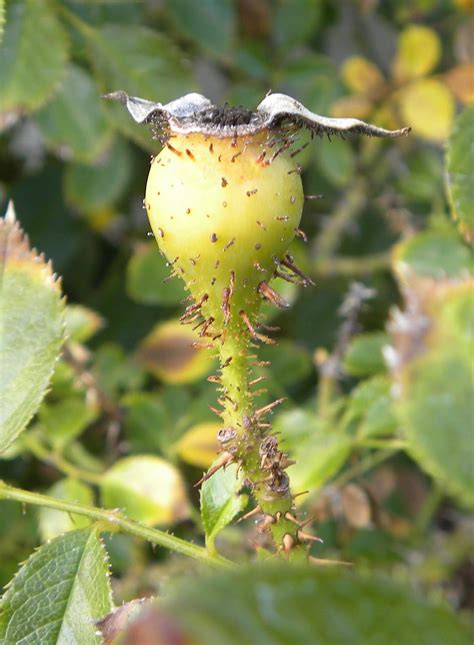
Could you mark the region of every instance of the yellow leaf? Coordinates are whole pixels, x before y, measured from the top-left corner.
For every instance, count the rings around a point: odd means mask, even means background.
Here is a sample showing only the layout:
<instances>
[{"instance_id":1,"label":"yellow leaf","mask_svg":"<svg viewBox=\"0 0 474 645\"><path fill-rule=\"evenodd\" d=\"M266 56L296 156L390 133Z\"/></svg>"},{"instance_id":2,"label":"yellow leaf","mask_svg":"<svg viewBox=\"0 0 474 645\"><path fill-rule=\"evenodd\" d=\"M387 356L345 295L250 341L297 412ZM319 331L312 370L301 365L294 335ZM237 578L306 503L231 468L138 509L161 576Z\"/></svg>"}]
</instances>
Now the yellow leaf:
<instances>
[{"instance_id":1,"label":"yellow leaf","mask_svg":"<svg viewBox=\"0 0 474 645\"><path fill-rule=\"evenodd\" d=\"M168 383L178 384L196 381L209 372L213 363L213 359L210 350L199 348L203 341L189 326L183 326L178 321L172 320L164 323L160 323L154 327L152 331L142 342L136 354L136 360L155 376Z\"/></svg>"},{"instance_id":2,"label":"yellow leaf","mask_svg":"<svg viewBox=\"0 0 474 645\"><path fill-rule=\"evenodd\" d=\"M353 56L345 61L342 68L342 76L344 81L348 88L357 93L372 93L386 82L379 68L372 62L361 56Z\"/></svg>"},{"instance_id":3,"label":"yellow leaf","mask_svg":"<svg viewBox=\"0 0 474 645\"><path fill-rule=\"evenodd\" d=\"M372 112L373 106L372 102L367 98L361 95L354 95L342 97L336 101L334 103L331 108L331 116L338 118L354 118L365 119Z\"/></svg>"},{"instance_id":4,"label":"yellow leaf","mask_svg":"<svg viewBox=\"0 0 474 645\"><path fill-rule=\"evenodd\" d=\"M438 36L435 31L427 27L416 25L412 25L406 29L400 34L398 44L398 50L393 65L393 69L394 77L399 81L404 81L419 78L425 76L435 68L439 61L441 53L441 44Z\"/></svg>"},{"instance_id":5,"label":"yellow leaf","mask_svg":"<svg viewBox=\"0 0 474 645\"><path fill-rule=\"evenodd\" d=\"M440 81L433 79L425 79L413 83L403 89L399 96L400 111L404 122L412 128L414 133L421 137L431 141L440 142L444 141L450 134L455 112L455 105L453 97L448 88Z\"/></svg>"},{"instance_id":6,"label":"yellow leaf","mask_svg":"<svg viewBox=\"0 0 474 645\"><path fill-rule=\"evenodd\" d=\"M456 6L461 9L467 11L474 11L474 0L453 0L455 5Z\"/></svg>"},{"instance_id":7,"label":"yellow leaf","mask_svg":"<svg viewBox=\"0 0 474 645\"><path fill-rule=\"evenodd\" d=\"M466 63L457 66L450 70L444 77L446 83L456 97L464 104L469 104L474 102L474 63Z\"/></svg>"},{"instance_id":8,"label":"yellow leaf","mask_svg":"<svg viewBox=\"0 0 474 645\"><path fill-rule=\"evenodd\" d=\"M218 449L217 432L223 426L216 422L208 422L195 425L175 444L174 449L181 459L189 464L208 469L216 457Z\"/></svg>"}]
</instances>

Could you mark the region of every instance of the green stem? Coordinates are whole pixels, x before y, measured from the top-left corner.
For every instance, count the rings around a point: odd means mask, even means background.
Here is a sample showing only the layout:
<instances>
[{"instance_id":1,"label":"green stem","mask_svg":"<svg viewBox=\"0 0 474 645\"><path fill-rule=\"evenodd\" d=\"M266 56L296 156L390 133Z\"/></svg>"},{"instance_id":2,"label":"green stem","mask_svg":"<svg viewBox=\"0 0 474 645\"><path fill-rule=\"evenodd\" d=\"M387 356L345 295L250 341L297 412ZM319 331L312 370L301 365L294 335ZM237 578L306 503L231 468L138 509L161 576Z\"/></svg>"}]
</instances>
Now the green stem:
<instances>
[{"instance_id":1,"label":"green stem","mask_svg":"<svg viewBox=\"0 0 474 645\"><path fill-rule=\"evenodd\" d=\"M215 567L224 567L230 569L236 567L234 563L219 555L210 555L206 549L154 528L150 528L139 523L128 519L114 510L107 510L75 503L20 489L10 486L0 480L0 499L7 499L29 504L51 508L69 513L75 513L103 523L103 531L122 532L142 538L152 543L195 559Z\"/></svg>"},{"instance_id":2,"label":"green stem","mask_svg":"<svg viewBox=\"0 0 474 645\"><path fill-rule=\"evenodd\" d=\"M349 468L331 482L331 485L337 488L341 488L354 479L362 475L377 465L388 459L398 452L398 449L394 448L391 449L383 450L371 453Z\"/></svg>"},{"instance_id":3,"label":"green stem","mask_svg":"<svg viewBox=\"0 0 474 645\"><path fill-rule=\"evenodd\" d=\"M341 276L347 276L354 277L361 276L372 273L376 271L386 270L390 267L391 257L390 252L382 252L358 257L317 257L312 267L312 277Z\"/></svg>"}]
</instances>

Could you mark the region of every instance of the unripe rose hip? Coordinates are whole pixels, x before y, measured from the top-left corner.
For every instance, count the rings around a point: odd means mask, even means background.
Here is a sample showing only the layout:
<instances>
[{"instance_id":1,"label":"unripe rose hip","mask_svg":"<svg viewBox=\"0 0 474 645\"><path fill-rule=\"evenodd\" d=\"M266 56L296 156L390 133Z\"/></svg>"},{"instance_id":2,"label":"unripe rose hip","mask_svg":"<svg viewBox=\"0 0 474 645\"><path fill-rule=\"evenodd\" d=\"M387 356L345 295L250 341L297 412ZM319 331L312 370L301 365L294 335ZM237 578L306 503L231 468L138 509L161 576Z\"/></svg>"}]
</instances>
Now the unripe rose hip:
<instances>
[{"instance_id":1,"label":"unripe rose hip","mask_svg":"<svg viewBox=\"0 0 474 645\"><path fill-rule=\"evenodd\" d=\"M218 108L202 95L190 94L166 105L128 96L122 91L106 97L121 100L138 123L151 123L164 148L152 162L146 190L145 204L155 237L174 274L182 278L190 292L190 302L181 318L182 323L193 325L207 344L219 352L220 373L209 378L218 385L220 408L211 408L222 418L222 428L217 432L222 454L204 479L232 461L243 469L258 506L247 515L263 514L259 529L271 532L277 551L290 558L306 557L309 543L318 539L302 530L304 525L294 516L293 501L286 469L293 463L280 449L267 418L281 399L258 408L255 404L255 387L261 379L251 377L251 367L259 363L249 350L254 340L271 341L259 328L258 311L263 296L280 307L286 304L270 285L272 277L278 275L305 285L311 282L294 263L287 250L296 232L305 237L299 229L303 200L302 184L295 158L299 151L296 137L300 128L309 129L312 136L351 131L372 136L390 137L406 134L409 129L392 132L368 125L356 119L332 119L313 114L292 98L281 94L268 95L254 111L238 108Z\"/></svg>"}]
</instances>

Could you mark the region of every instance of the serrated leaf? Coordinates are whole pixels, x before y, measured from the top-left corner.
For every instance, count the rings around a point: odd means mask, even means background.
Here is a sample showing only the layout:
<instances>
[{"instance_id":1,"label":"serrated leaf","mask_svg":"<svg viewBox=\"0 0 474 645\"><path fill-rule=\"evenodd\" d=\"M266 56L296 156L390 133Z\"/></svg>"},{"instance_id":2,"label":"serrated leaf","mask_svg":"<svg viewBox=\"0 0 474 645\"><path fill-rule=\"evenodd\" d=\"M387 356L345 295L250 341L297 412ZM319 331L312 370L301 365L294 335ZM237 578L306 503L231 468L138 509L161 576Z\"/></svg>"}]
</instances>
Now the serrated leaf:
<instances>
[{"instance_id":1,"label":"serrated leaf","mask_svg":"<svg viewBox=\"0 0 474 645\"><path fill-rule=\"evenodd\" d=\"M0 363L0 452L4 451L23 430L38 408L48 386L63 340L63 316L64 304L61 298L60 285L53 274L51 265L46 263L44 258L29 248L28 242L14 218L13 206L6 217L0 220L0 315L0 343L2 359Z\"/></svg>"},{"instance_id":2,"label":"serrated leaf","mask_svg":"<svg viewBox=\"0 0 474 645\"><path fill-rule=\"evenodd\" d=\"M222 573L176 584L170 595L160 606L166 617L186 632L183 641L189 635L196 644L215 643L222 645L240 645L244 643L256 643L268 645L287 645L295 643L324 645L385 644L414 643L414 633L418 645L445 645L449 643L467 645L472 641L469 627L446 608L429 603L421 593L415 593L410 587L395 583L386 578L374 578L345 570L312 567L296 568L290 565L277 567L254 566L231 573Z\"/></svg>"},{"instance_id":3,"label":"serrated leaf","mask_svg":"<svg viewBox=\"0 0 474 645\"><path fill-rule=\"evenodd\" d=\"M230 0L201 0L198 4L192 0L166 0L167 13L172 20L177 31L194 42L201 48L220 57L228 57L233 49L235 39L236 19L234 3Z\"/></svg>"},{"instance_id":4,"label":"serrated leaf","mask_svg":"<svg viewBox=\"0 0 474 645\"><path fill-rule=\"evenodd\" d=\"M400 110L404 123L410 126L415 134L422 138L435 142L444 142L450 134L455 113L455 102L452 94L445 84L436 79L431 78L415 81L401 90L398 96Z\"/></svg>"},{"instance_id":5,"label":"serrated leaf","mask_svg":"<svg viewBox=\"0 0 474 645\"><path fill-rule=\"evenodd\" d=\"M48 146L58 153L62 158L66 157L87 162L95 159L106 147L111 140L112 132L106 118L104 108L100 101L99 91L88 72L77 66L70 63L67 73L60 89L53 99L36 114L36 122Z\"/></svg>"},{"instance_id":6,"label":"serrated leaf","mask_svg":"<svg viewBox=\"0 0 474 645\"><path fill-rule=\"evenodd\" d=\"M64 177L64 188L66 200L81 212L89 213L112 205L123 195L128 186L132 169L132 162L129 147L124 140L120 139L113 143L99 159L94 164L73 163L68 165Z\"/></svg>"},{"instance_id":7,"label":"serrated leaf","mask_svg":"<svg viewBox=\"0 0 474 645\"><path fill-rule=\"evenodd\" d=\"M164 525L172 524L189 517L189 507L184 482L179 472L173 465L158 457L142 455L122 459L116 462L106 473L101 484L102 503L109 508L123 508L126 514L132 518L149 525L159 524Z\"/></svg>"},{"instance_id":8,"label":"serrated leaf","mask_svg":"<svg viewBox=\"0 0 474 645\"><path fill-rule=\"evenodd\" d=\"M165 259L160 253L156 243L152 242L138 245L127 266L126 281L126 288L129 296L138 303L146 304L177 305L186 296L182 281L178 278L169 279L170 275L170 269Z\"/></svg>"},{"instance_id":9,"label":"serrated leaf","mask_svg":"<svg viewBox=\"0 0 474 645\"><path fill-rule=\"evenodd\" d=\"M237 468L236 464L230 464L224 469L219 470L202 484L200 496L201 500L201 515L206 535L206 543L209 549L214 550L214 543L217 536L246 506L248 502L248 495L238 495L243 483L243 475L241 471L237 477Z\"/></svg>"},{"instance_id":10,"label":"serrated leaf","mask_svg":"<svg viewBox=\"0 0 474 645\"><path fill-rule=\"evenodd\" d=\"M217 439L217 432L223 426L216 422L205 422L194 425L186 432L173 447L173 451L184 461L192 465L203 468L209 468L214 460L218 451L219 445Z\"/></svg>"},{"instance_id":11,"label":"serrated leaf","mask_svg":"<svg viewBox=\"0 0 474 645\"><path fill-rule=\"evenodd\" d=\"M425 26L419 25L411 25L404 30L399 36L398 49L393 65L394 74L397 79L401 81L408 79L420 78L431 72L437 65L441 55L441 43L439 37L435 31Z\"/></svg>"},{"instance_id":12,"label":"serrated leaf","mask_svg":"<svg viewBox=\"0 0 474 645\"><path fill-rule=\"evenodd\" d=\"M0 608L0 643L40 643L44 645L53 645L71 643L92 644L101 642L101 638L96 635L95 623L111 611L112 605L105 550L96 530L82 529L62 535L44 545L27 560L11 583L1 601Z\"/></svg>"},{"instance_id":13,"label":"serrated leaf","mask_svg":"<svg viewBox=\"0 0 474 645\"><path fill-rule=\"evenodd\" d=\"M58 86L64 74L68 53L68 42L65 32L47 3L42 0L24 0L9 3L6 19L6 27L0 50L0 85L2 93L0 105L0 113L10 110L23 110L30 111L36 109L46 102Z\"/></svg>"},{"instance_id":14,"label":"serrated leaf","mask_svg":"<svg viewBox=\"0 0 474 645\"><path fill-rule=\"evenodd\" d=\"M453 217L457 220L459 227L466 239L470 241L474 241L474 187L472 179L472 170L474 166L474 147L472 143L474 136L474 106L465 109L456 121L448 143L446 165L448 176L448 191Z\"/></svg>"},{"instance_id":15,"label":"serrated leaf","mask_svg":"<svg viewBox=\"0 0 474 645\"><path fill-rule=\"evenodd\" d=\"M352 338L344 356L343 367L348 374L355 376L368 376L385 370L385 364L382 352L384 346L389 343L389 338L387 334L382 332L367 332L369 333L360 334Z\"/></svg>"},{"instance_id":16,"label":"serrated leaf","mask_svg":"<svg viewBox=\"0 0 474 645\"><path fill-rule=\"evenodd\" d=\"M39 527L41 536L43 541L47 541L57 536L70 531L88 526L92 522L88 518L77 514L67 513L50 508L44 507L40 507L39 512ZM88 505L92 505L94 501L94 497L92 489L87 485L77 480L70 478L65 478L55 483L47 492L49 496L68 501Z\"/></svg>"}]
</instances>

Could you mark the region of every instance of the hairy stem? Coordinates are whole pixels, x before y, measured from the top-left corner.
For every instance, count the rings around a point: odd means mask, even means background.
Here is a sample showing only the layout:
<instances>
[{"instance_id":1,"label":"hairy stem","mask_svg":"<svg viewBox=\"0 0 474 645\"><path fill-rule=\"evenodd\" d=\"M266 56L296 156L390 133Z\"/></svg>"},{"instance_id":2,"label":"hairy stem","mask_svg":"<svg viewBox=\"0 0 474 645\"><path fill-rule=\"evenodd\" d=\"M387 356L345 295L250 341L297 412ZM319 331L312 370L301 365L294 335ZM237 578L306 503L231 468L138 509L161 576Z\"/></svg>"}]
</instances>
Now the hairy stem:
<instances>
[{"instance_id":1,"label":"hairy stem","mask_svg":"<svg viewBox=\"0 0 474 645\"><path fill-rule=\"evenodd\" d=\"M236 565L222 556L209 554L206 549L159 530L145 526L137 522L127 519L123 514L113 510L100 509L95 507L66 501L16 488L0 481L0 499L14 500L23 503L51 508L69 513L75 513L89 518L95 521L102 523L104 531L121 532L142 538L152 543L216 567L234 568Z\"/></svg>"}]
</instances>

